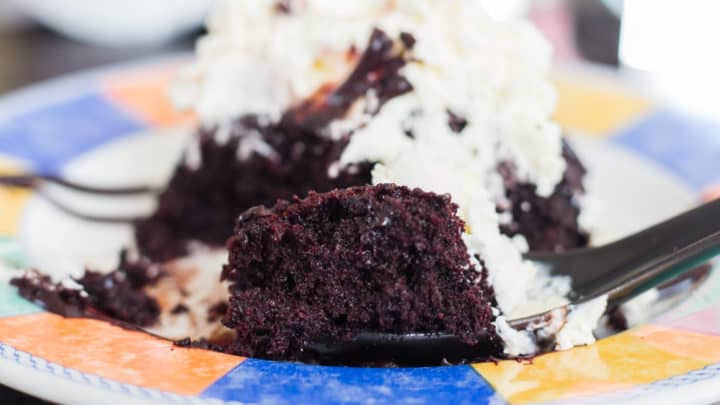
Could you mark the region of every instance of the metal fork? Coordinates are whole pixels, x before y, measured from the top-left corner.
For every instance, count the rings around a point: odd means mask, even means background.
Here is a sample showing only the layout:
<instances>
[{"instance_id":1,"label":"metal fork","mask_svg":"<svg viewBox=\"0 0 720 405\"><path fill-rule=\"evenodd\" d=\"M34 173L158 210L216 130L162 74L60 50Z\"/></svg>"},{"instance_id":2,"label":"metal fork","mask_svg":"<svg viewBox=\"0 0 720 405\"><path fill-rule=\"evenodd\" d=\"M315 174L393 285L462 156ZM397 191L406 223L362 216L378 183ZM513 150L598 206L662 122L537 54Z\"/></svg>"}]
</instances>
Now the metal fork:
<instances>
[{"instance_id":1,"label":"metal fork","mask_svg":"<svg viewBox=\"0 0 720 405\"><path fill-rule=\"evenodd\" d=\"M0 175L0 186L35 190L46 201L66 214L88 221L111 223L127 223L135 221L147 215L145 214L119 215L118 214L98 215L80 211L70 206L54 195L49 189L57 187L76 193L94 196L100 196L114 199L131 197L136 198L144 197L149 198L154 198L162 191L160 188L148 185L132 185L112 187L101 187L78 183L57 176L38 174L24 174L20 175Z\"/></svg>"}]
</instances>

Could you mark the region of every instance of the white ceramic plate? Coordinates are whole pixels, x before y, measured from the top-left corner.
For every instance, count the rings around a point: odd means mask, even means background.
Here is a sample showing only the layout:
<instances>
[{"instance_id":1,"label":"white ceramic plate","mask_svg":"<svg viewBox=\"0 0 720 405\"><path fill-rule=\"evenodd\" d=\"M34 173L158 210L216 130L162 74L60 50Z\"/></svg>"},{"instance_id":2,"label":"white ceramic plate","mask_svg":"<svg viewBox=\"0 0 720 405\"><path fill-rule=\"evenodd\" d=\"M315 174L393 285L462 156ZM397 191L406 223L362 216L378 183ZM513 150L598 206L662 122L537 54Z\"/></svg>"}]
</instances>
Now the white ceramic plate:
<instances>
[{"instance_id":1,"label":"white ceramic plate","mask_svg":"<svg viewBox=\"0 0 720 405\"><path fill-rule=\"evenodd\" d=\"M530 365L511 361L460 366L399 369L325 367L247 359L194 349L173 348L172 343L91 320L65 319L43 312L21 300L4 282L0 289L0 382L43 398L63 402L183 402L224 401L296 403L472 402L593 401L687 403L720 398L720 310L720 281L714 275L687 300L675 303L671 312L619 335L605 338L591 346L537 357ZM168 175L190 129L186 117L172 113L161 93L174 67L164 62L91 73L25 91L0 102L0 173L29 168L60 173L72 179L111 185L141 180L161 184ZM685 132L685 141L706 142L690 152L656 128L671 119L697 131L711 128L690 118L674 115L649 104L645 110L635 110L626 120L599 133L596 119L583 128L583 120L559 121L582 132L596 132L593 138L573 137L573 144L590 171L588 186L596 201L591 210L596 220L595 241L607 241L649 225L684 210L699 201L699 191L720 178L705 168L708 152L720 154L720 144L701 134ZM118 248L132 242L128 226L91 224L64 215L41 198L0 189L0 255L10 263L30 265L54 274L77 273L87 264L106 269L114 263ZM561 104L582 102L584 94L611 109L619 106L613 93L603 102L592 75L581 80L573 79L573 99L561 98ZM136 208L134 203L120 201L111 206L90 199L66 200L90 210ZM663 152L668 144L687 155L680 166ZM152 202L144 201L137 207L149 210ZM13 272L5 268L0 274L6 280Z\"/></svg>"}]
</instances>

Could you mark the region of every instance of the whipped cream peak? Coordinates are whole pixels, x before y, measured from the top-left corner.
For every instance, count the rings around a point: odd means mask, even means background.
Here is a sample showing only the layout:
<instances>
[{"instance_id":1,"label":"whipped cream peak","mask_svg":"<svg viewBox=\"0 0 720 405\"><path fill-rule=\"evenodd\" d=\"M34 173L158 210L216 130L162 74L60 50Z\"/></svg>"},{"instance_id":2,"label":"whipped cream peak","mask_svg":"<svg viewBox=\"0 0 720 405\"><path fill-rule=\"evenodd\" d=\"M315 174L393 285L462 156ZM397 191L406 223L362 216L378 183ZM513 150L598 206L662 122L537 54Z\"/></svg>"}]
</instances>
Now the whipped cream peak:
<instances>
[{"instance_id":1,"label":"whipped cream peak","mask_svg":"<svg viewBox=\"0 0 720 405\"><path fill-rule=\"evenodd\" d=\"M413 87L413 91L399 98L401 105L372 119L386 122L369 125L365 109L354 109L354 114L332 124L330 134L346 133L361 127L352 139L365 145L377 142L375 131L383 129L386 139L401 137L407 132L400 123L429 131L438 126L427 124L435 119L446 124L448 109L468 123L461 133L482 149L493 149L485 164L492 165L503 159L513 161L520 179L535 183L540 196L550 195L560 180L565 167L561 154L561 129L551 119L557 98L548 79L551 57L551 47L531 25L523 21L499 22L487 16L480 2L468 0L375 0L356 2L321 0L284 1L262 0L247 2L225 0L219 2L208 21L209 33L198 42L196 61L182 71L171 93L179 107L194 109L205 124L214 125L246 114L262 114L276 120L288 109L304 101L324 87L337 85L347 78L355 67L358 52L364 48L374 29L380 29L392 38L411 33L414 47L413 61L400 71ZM342 159L346 163L374 157L372 150L364 157L357 146ZM450 132L443 128L434 132L438 136ZM363 102L372 105L372 93ZM393 146L405 143L392 139Z\"/></svg>"}]
</instances>

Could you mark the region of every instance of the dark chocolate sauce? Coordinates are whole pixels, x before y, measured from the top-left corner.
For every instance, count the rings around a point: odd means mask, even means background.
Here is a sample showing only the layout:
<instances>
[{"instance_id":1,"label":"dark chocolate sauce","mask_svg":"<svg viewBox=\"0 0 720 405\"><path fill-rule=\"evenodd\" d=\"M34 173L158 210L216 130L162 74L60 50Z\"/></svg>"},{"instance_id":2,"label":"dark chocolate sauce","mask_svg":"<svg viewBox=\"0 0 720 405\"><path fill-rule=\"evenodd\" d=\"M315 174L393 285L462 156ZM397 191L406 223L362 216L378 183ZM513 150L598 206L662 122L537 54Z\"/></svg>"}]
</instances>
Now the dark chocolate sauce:
<instances>
[{"instance_id":1,"label":"dark chocolate sauce","mask_svg":"<svg viewBox=\"0 0 720 405\"><path fill-rule=\"evenodd\" d=\"M324 86L313 95L298 106L289 110L282 119L283 125L287 128L296 127L311 131L317 131L325 127L332 121L343 116L356 101L372 92L378 101L376 110L366 112L374 115L384 103L393 98L411 91L413 86L400 74L400 70L410 59L410 52L415 41L410 34L401 34L401 41L403 45L399 51L396 42L380 29L373 29L368 45L354 69L347 79L337 87L331 86Z\"/></svg>"},{"instance_id":2,"label":"dark chocolate sauce","mask_svg":"<svg viewBox=\"0 0 720 405\"><path fill-rule=\"evenodd\" d=\"M579 227L578 220L580 209L576 199L584 193L582 180L586 171L568 144L563 140L563 157L566 163L566 169L561 181L549 197L541 197L536 193L536 185L519 181L513 163L503 162L497 168L503 179L506 192L507 203L498 206L498 212L511 212L512 222L500 225L502 232L510 236L521 235L525 237L531 251L558 251L587 246L590 236Z\"/></svg>"},{"instance_id":3,"label":"dark chocolate sauce","mask_svg":"<svg viewBox=\"0 0 720 405\"><path fill-rule=\"evenodd\" d=\"M214 351L224 353L226 352L226 344L218 343L214 343L206 339L200 339L194 340L188 337L174 341L174 344L179 347L190 348L195 348Z\"/></svg>"}]
</instances>

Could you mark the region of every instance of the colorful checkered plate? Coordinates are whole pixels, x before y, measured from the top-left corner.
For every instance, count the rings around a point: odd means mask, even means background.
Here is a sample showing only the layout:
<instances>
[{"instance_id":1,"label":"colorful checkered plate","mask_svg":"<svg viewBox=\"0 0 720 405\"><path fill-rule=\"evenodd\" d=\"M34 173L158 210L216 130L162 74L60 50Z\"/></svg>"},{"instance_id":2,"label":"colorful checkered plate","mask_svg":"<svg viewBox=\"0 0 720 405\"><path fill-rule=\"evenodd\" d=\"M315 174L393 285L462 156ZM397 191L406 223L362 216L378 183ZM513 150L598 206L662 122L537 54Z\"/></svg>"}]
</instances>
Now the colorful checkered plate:
<instances>
[{"instance_id":1,"label":"colorful checkered plate","mask_svg":"<svg viewBox=\"0 0 720 405\"><path fill-rule=\"evenodd\" d=\"M70 267L79 260L69 251L82 244L91 261L112 253L115 243L104 239L102 226L84 230L60 217L26 191L0 188L0 257L7 264L0 269L0 383L59 402L121 403L233 401L255 403L446 403L484 403L652 401L677 403L720 399L720 276L713 273L692 295L656 319L586 347L540 356L529 363L506 361L458 366L394 369L328 367L250 359L201 350L174 347L171 342L90 319L67 319L45 312L18 297L6 281L20 266L37 265L45 270ZM595 240L607 239L640 228L720 192L720 167L720 126L662 108L628 91L610 74L577 73L557 75L560 102L556 119L571 132L585 135L572 140L593 174L589 180L601 203L594 208L600 219ZM174 58L86 73L26 89L0 100L0 174L29 170L102 180L103 174L132 172L124 169L152 159L157 149L136 146L164 138L159 148L178 148L178 128L191 128L194 118L177 113L166 100L166 86L180 60Z\"/></svg>"}]
</instances>

